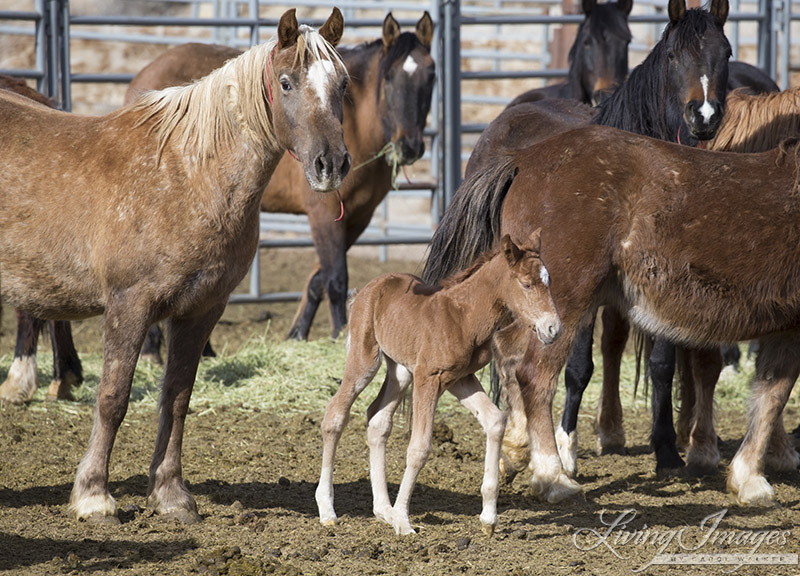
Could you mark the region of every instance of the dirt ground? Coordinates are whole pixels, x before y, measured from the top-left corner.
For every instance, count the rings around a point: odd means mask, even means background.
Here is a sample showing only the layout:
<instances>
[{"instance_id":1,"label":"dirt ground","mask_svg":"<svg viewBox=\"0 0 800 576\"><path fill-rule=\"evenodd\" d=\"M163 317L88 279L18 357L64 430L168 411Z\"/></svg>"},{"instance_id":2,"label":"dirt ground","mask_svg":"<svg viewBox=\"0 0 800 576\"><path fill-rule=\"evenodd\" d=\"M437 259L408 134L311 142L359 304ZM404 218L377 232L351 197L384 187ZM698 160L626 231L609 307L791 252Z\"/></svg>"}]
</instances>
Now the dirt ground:
<instances>
[{"instance_id":1,"label":"dirt ground","mask_svg":"<svg viewBox=\"0 0 800 576\"><path fill-rule=\"evenodd\" d=\"M355 413L338 450L334 500L341 523L331 529L318 524L314 494L320 463L320 412L287 416L233 405L189 415L183 455L184 477L197 500L203 521L189 527L165 520L145 510L147 471L156 429L155 410L133 403L117 438L110 471L111 491L120 506L121 526L97 526L75 521L66 510L76 466L85 449L92 423L92 404L35 402L25 407L5 406L0 411L0 572L7 574L219 574L223 575L498 574L508 575L627 574L649 565L662 547L665 554L685 551L669 535L684 528L683 544L703 553L799 554L800 550L800 473L770 475L780 504L766 509L737 507L725 492L724 472L702 479L657 480L648 444L649 416L645 408L627 413L628 455L594 456L591 407L585 406L580 418L579 480L586 490L582 496L556 505L535 500L522 476L501 489L498 529L492 538L482 534L478 520L484 437L477 423L463 411L439 412L434 452L419 480L411 502L412 522L420 534L402 538L372 517L364 415ZM285 334L295 304L233 307L213 336L214 345L232 352L254 332L263 333L268 310L276 333ZM293 251L264 257L264 285L280 290L298 289L311 265L311 253ZM720 406L717 417L724 464L730 460L744 432L745 414ZM405 438L402 420L390 440L388 470L390 489L396 491L404 465ZM351 267L355 287L386 269L417 269L415 259L379 264L373 260L356 260ZM732 566L649 566L644 574L721 574ZM75 326L79 350L100 347L98 324L94 321ZM737 568L737 574L798 574L795 556L793 565ZM11 348L11 310L4 310L3 353ZM326 311L319 312L315 337L327 337ZM798 414L787 414L787 425L796 423ZM724 543L718 535L732 534Z\"/></svg>"}]
</instances>

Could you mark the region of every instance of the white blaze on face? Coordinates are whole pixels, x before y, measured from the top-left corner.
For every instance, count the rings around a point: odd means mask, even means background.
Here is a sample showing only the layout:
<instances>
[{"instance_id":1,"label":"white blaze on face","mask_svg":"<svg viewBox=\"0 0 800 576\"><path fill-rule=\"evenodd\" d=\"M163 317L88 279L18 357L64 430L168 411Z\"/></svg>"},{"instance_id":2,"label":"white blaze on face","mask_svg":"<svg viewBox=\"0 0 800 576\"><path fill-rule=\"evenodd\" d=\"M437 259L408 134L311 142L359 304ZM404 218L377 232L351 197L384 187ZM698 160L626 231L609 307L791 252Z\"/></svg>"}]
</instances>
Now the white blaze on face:
<instances>
[{"instance_id":1,"label":"white blaze on face","mask_svg":"<svg viewBox=\"0 0 800 576\"><path fill-rule=\"evenodd\" d=\"M418 66L417 62L413 59L411 55L408 55L403 65L403 69L408 75L412 75L417 70Z\"/></svg>"},{"instance_id":2,"label":"white blaze on face","mask_svg":"<svg viewBox=\"0 0 800 576\"><path fill-rule=\"evenodd\" d=\"M308 81L318 96L323 106L327 105L327 86L329 78L334 72L335 68L332 62L328 60L317 60L310 66L308 74Z\"/></svg>"},{"instance_id":3,"label":"white blaze on face","mask_svg":"<svg viewBox=\"0 0 800 576\"><path fill-rule=\"evenodd\" d=\"M703 117L705 125L709 123L714 114L714 109L712 105L708 102L708 87L709 81L707 76L703 75L700 79L704 94L704 101L702 106L700 107L699 111Z\"/></svg>"},{"instance_id":4,"label":"white blaze on face","mask_svg":"<svg viewBox=\"0 0 800 576\"><path fill-rule=\"evenodd\" d=\"M540 278L545 287L549 286L550 280L549 273L545 266L541 266L540 269Z\"/></svg>"}]
</instances>

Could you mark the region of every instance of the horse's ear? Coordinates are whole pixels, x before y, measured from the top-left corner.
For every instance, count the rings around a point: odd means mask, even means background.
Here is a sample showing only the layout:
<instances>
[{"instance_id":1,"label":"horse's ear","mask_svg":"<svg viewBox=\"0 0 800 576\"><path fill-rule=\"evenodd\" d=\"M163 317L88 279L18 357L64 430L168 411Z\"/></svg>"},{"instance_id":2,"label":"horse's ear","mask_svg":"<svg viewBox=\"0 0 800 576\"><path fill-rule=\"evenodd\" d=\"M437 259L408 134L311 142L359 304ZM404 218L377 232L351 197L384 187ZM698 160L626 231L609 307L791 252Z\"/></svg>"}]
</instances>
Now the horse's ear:
<instances>
[{"instance_id":1,"label":"horse's ear","mask_svg":"<svg viewBox=\"0 0 800 576\"><path fill-rule=\"evenodd\" d=\"M334 7L331 14L327 20L319 30L320 35L330 44L333 46L337 45L341 39L343 33L344 21L341 11L336 7Z\"/></svg>"},{"instance_id":2,"label":"horse's ear","mask_svg":"<svg viewBox=\"0 0 800 576\"><path fill-rule=\"evenodd\" d=\"M582 10L584 14L588 17L591 13L597 4L597 0L582 0Z\"/></svg>"},{"instance_id":3,"label":"horse's ear","mask_svg":"<svg viewBox=\"0 0 800 576\"><path fill-rule=\"evenodd\" d=\"M530 235L529 240L529 244L526 249L538 255L540 254L541 250L541 232L543 228L539 227Z\"/></svg>"},{"instance_id":4,"label":"horse's ear","mask_svg":"<svg viewBox=\"0 0 800 576\"><path fill-rule=\"evenodd\" d=\"M384 50L387 51L394 43L400 35L400 27L398 23L394 18L390 12L385 18L383 24L382 35Z\"/></svg>"},{"instance_id":5,"label":"horse's ear","mask_svg":"<svg viewBox=\"0 0 800 576\"><path fill-rule=\"evenodd\" d=\"M724 25L727 19L729 12L729 0L712 0L710 8L710 13L716 17L719 21L720 25Z\"/></svg>"},{"instance_id":6,"label":"horse's ear","mask_svg":"<svg viewBox=\"0 0 800 576\"><path fill-rule=\"evenodd\" d=\"M511 239L510 235L507 234L502 237L501 243L502 249L509 266L513 266L523 257L523 253Z\"/></svg>"},{"instance_id":7,"label":"horse's ear","mask_svg":"<svg viewBox=\"0 0 800 576\"><path fill-rule=\"evenodd\" d=\"M426 10L416 25L416 35L419 40L426 48L430 49L432 42L434 30L433 22L428 12Z\"/></svg>"},{"instance_id":8,"label":"horse's ear","mask_svg":"<svg viewBox=\"0 0 800 576\"><path fill-rule=\"evenodd\" d=\"M617 9L628 15L631 13L633 5L633 0L617 0Z\"/></svg>"},{"instance_id":9,"label":"horse's ear","mask_svg":"<svg viewBox=\"0 0 800 576\"><path fill-rule=\"evenodd\" d=\"M670 20L671 24L673 25L680 21L684 16L686 12L686 5L685 0L669 0L668 7L668 13Z\"/></svg>"},{"instance_id":10,"label":"horse's ear","mask_svg":"<svg viewBox=\"0 0 800 576\"><path fill-rule=\"evenodd\" d=\"M290 9L281 16L278 27L278 41L277 48L280 50L293 45L296 44L298 36L298 23L296 17L296 9Z\"/></svg>"}]
</instances>

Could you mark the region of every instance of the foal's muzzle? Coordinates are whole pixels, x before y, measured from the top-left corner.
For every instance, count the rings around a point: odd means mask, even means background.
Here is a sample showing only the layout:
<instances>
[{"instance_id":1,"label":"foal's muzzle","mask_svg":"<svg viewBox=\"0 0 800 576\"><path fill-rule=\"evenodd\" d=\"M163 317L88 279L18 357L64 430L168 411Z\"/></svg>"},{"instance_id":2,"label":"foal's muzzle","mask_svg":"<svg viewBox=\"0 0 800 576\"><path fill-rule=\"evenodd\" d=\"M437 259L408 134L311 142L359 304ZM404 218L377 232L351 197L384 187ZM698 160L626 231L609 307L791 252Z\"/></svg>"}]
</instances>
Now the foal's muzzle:
<instances>
[{"instance_id":1,"label":"foal's muzzle","mask_svg":"<svg viewBox=\"0 0 800 576\"><path fill-rule=\"evenodd\" d=\"M684 112L684 118L692 134L700 140L708 140L714 137L722 119L723 113L723 107L718 101L708 102L709 101L692 100L685 105Z\"/></svg>"},{"instance_id":2,"label":"foal's muzzle","mask_svg":"<svg viewBox=\"0 0 800 576\"><path fill-rule=\"evenodd\" d=\"M536 324L535 328L538 339L544 344L547 345L551 344L561 335L562 329L562 324L558 315L548 315L548 316L539 320Z\"/></svg>"}]
</instances>

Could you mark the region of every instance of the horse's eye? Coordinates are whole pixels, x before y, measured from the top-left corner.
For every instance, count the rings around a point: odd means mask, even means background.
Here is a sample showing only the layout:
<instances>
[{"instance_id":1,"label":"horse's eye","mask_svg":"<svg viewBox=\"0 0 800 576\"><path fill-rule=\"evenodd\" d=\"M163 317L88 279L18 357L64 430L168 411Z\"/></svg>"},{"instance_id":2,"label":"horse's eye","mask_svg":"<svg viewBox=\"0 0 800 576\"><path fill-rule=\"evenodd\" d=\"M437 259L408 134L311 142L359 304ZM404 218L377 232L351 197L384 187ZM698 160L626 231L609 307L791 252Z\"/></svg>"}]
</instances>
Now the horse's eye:
<instances>
[{"instance_id":1,"label":"horse's eye","mask_svg":"<svg viewBox=\"0 0 800 576\"><path fill-rule=\"evenodd\" d=\"M342 82L342 84L341 88L342 92L346 91L347 88L349 84L349 82L348 78L344 78Z\"/></svg>"},{"instance_id":2,"label":"horse's eye","mask_svg":"<svg viewBox=\"0 0 800 576\"><path fill-rule=\"evenodd\" d=\"M280 85L283 92L288 92L292 90L292 86L290 82L286 77L280 79Z\"/></svg>"},{"instance_id":3,"label":"horse's eye","mask_svg":"<svg viewBox=\"0 0 800 576\"><path fill-rule=\"evenodd\" d=\"M669 61L673 61L675 57L675 56L674 52L670 51L667 52L667 57Z\"/></svg>"}]
</instances>

